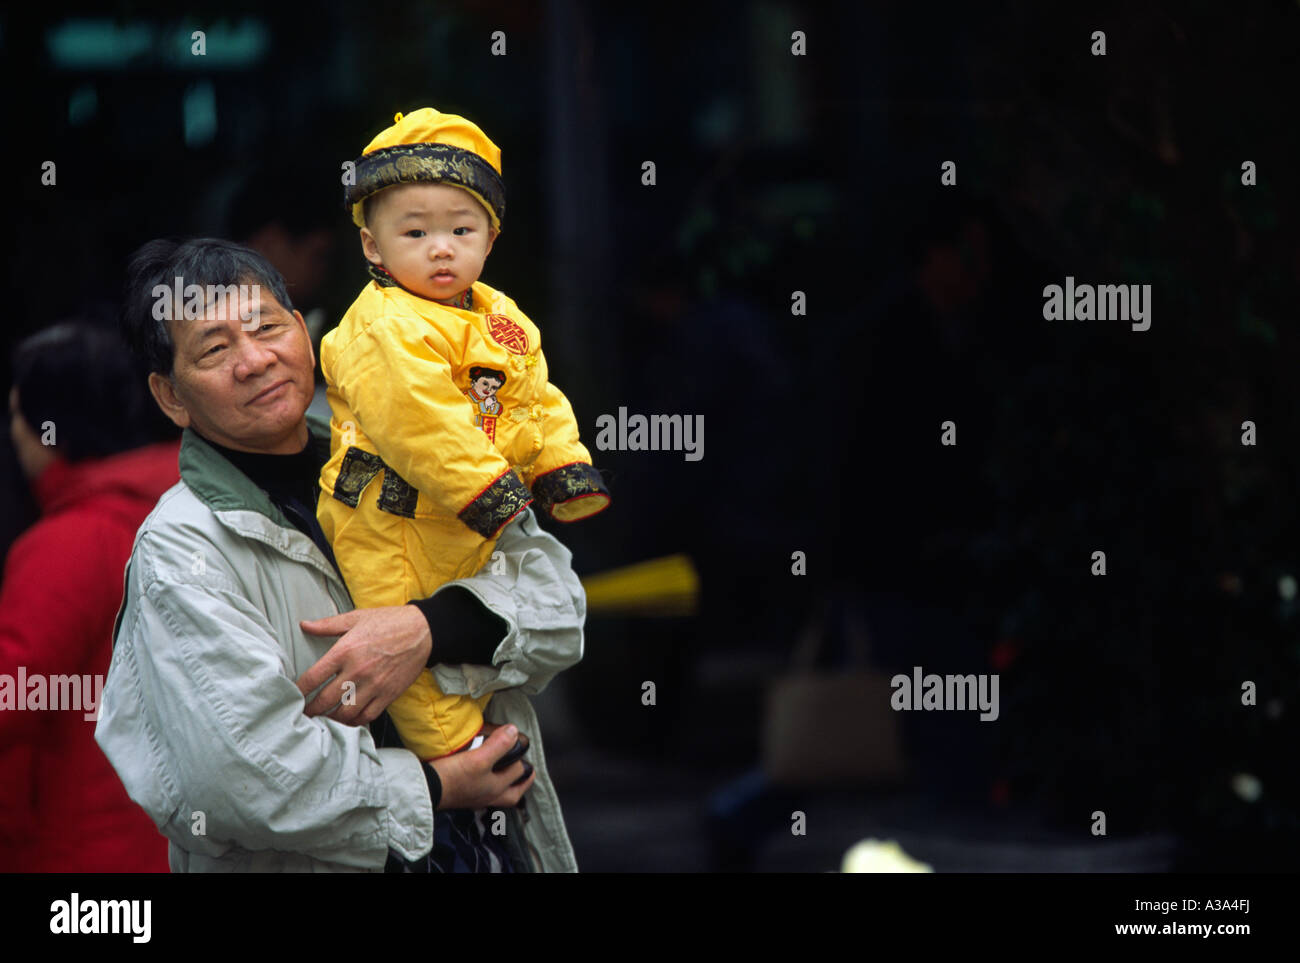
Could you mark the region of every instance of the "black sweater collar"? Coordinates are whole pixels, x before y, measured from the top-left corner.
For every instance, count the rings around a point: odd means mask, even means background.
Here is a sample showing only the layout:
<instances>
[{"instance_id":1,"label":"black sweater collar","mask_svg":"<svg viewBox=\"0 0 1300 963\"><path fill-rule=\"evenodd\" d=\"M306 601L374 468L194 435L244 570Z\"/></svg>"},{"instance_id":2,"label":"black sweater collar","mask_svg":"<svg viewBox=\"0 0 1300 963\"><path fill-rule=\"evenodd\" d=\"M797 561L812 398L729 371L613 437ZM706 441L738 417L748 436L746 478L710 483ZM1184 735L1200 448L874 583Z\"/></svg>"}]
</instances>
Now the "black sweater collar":
<instances>
[{"instance_id":1,"label":"black sweater collar","mask_svg":"<svg viewBox=\"0 0 1300 963\"><path fill-rule=\"evenodd\" d=\"M323 463L317 446L310 437L305 447L299 452L292 454L257 453L233 450L208 439L195 431L205 442L222 455L259 487L271 494L301 494L305 488L314 488Z\"/></svg>"}]
</instances>

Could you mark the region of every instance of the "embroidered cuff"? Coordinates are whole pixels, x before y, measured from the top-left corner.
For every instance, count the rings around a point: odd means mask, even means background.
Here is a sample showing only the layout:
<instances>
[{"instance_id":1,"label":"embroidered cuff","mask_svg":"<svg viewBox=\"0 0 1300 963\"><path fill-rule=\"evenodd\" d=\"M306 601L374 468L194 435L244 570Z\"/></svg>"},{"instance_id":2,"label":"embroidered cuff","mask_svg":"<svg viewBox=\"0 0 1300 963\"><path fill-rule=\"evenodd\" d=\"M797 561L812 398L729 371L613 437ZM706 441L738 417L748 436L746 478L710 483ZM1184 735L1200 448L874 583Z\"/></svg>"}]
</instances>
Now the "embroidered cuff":
<instances>
[{"instance_id":1,"label":"embroidered cuff","mask_svg":"<svg viewBox=\"0 0 1300 963\"><path fill-rule=\"evenodd\" d=\"M346 452L333 487L333 497L352 508L357 508L361 493L373 478L385 467L379 455L351 446Z\"/></svg>"},{"instance_id":2,"label":"embroidered cuff","mask_svg":"<svg viewBox=\"0 0 1300 963\"><path fill-rule=\"evenodd\" d=\"M591 516L606 508L610 502L610 495L599 472L590 464L576 462L560 467L535 478L532 487L538 505L559 521L573 521Z\"/></svg>"},{"instance_id":3,"label":"embroidered cuff","mask_svg":"<svg viewBox=\"0 0 1300 963\"><path fill-rule=\"evenodd\" d=\"M513 518L527 507L533 500L533 496L512 469L507 469L458 514L459 519L484 538L492 538Z\"/></svg>"},{"instance_id":4,"label":"embroidered cuff","mask_svg":"<svg viewBox=\"0 0 1300 963\"><path fill-rule=\"evenodd\" d=\"M413 518L418 498L418 491L382 461L378 455L353 446L346 452L334 485L333 497L352 508L357 508L361 494L378 472L384 473L378 504L380 510L406 518Z\"/></svg>"}]
</instances>

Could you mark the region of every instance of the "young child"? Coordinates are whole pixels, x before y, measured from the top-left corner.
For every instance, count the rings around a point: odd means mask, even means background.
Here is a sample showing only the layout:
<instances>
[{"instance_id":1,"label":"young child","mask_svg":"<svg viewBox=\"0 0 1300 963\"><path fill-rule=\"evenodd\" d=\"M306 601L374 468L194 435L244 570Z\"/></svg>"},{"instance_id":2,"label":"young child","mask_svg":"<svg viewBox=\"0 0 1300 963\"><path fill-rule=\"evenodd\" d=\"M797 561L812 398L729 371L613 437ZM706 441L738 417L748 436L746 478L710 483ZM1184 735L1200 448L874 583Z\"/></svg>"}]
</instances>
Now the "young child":
<instances>
[{"instance_id":1,"label":"young child","mask_svg":"<svg viewBox=\"0 0 1300 963\"><path fill-rule=\"evenodd\" d=\"M538 329L508 296L477 280L501 227L504 199L499 150L473 122L426 107L403 116L372 140L355 164L355 181L345 192L372 278L320 348L331 413L331 457L322 471L318 517L357 607L399 605L428 596L451 580L472 575L488 562L501 529L534 502L564 522L587 517L607 507L610 497L581 440L571 404L549 380ZM426 761L467 748L482 727L488 694L478 699L441 693L428 669L387 710L404 744Z\"/></svg>"}]
</instances>

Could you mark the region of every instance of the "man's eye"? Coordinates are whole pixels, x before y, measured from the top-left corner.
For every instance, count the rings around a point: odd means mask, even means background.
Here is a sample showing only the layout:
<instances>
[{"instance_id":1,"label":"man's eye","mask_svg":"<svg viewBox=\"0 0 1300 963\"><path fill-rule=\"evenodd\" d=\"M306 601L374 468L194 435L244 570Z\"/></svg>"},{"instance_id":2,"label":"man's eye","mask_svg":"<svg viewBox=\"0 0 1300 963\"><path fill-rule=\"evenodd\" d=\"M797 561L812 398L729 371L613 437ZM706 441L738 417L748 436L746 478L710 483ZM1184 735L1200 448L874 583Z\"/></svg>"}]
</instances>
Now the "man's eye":
<instances>
[{"instance_id":1,"label":"man's eye","mask_svg":"<svg viewBox=\"0 0 1300 963\"><path fill-rule=\"evenodd\" d=\"M211 357L216 353L224 349L224 345L215 345L204 352L204 357Z\"/></svg>"},{"instance_id":2,"label":"man's eye","mask_svg":"<svg viewBox=\"0 0 1300 963\"><path fill-rule=\"evenodd\" d=\"M268 322L260 325L259 331L265 331L273 329L279 327L279 323L273 322Z\"/></svg>"}]
</instances>

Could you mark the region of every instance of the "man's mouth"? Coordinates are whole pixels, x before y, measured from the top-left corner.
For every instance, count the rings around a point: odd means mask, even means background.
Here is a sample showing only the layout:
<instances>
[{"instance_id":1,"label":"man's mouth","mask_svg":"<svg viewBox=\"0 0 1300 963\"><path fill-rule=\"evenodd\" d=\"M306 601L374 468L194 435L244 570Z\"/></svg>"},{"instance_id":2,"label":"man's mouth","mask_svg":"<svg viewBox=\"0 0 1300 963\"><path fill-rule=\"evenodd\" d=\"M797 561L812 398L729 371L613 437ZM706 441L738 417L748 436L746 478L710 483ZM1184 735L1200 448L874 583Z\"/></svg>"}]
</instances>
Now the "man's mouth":
<instances>
[{"instance_id":1,"label":"man's mouth","mask_svg":"<svg viewBox=\"0 0 1300 963\"><path fill-rule=\"evenodd\" d=\"M260 401L267 400L273 395L279 392L279 390L290 383L290 379L286 379L272 386L253 397L248 404L254 404Z\"/></svg>"}]
</instances>

